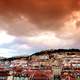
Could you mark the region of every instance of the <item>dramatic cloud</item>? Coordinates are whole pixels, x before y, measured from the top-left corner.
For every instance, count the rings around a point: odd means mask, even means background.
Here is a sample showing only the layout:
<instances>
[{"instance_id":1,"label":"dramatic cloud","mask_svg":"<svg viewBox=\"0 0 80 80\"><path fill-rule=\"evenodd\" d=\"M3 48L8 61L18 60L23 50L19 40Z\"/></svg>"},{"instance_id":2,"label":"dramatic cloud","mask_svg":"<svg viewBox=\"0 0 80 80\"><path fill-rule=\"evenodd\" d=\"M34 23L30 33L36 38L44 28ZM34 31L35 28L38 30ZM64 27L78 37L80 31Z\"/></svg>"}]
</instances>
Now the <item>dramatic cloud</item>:
<instances>
[{"instance_id":1,"label":"dramatic cloud","mask_svg":"<svg viewBox=\"0 0 80 80\"><path fill-rule=\"evenodd\" d=\"M65 20L65 17L69 17L67 16L72 13L74 11L78 11L80 8L80 0L22 0L24 1L20 0L18 1L16 0L0 0L0 13L2 17L3 15L3 21L7 23L8 24L8 28L7 28L11 33L15 33L18 34L16 33L25 34L30 34L27 32L34 33L37 31L35 27L36 27L40 30L59 30L62 26L63 28L63 24Z\"/></svg>"},{"instance_id":2,"label":"dramatic cloud","mask_svg":"<svg viewBox=\"0 0 80 80\"><path fill-rule=\"evenodd\" d=\"M9 46L6 47L6 49L16 50L16 54L13 55L17 55L18 53L22 54L23 53L29 53L30 55L30 49L32 54L34 52L38 50L40 50L50 48L80 48L79 43L80 45L80 34L79 36L80 30L80 0L0 0L0 48L3 44L3 49L4 47L3 43L4 44ZM14 40L18 38L20 39L17 41ZM14 51L11 53L15 53ZM20 42L22 40L23 42ZM20 43L18 43L19 41Z\"/></svg>"},{"instance_id":3,"label":"dramatic cloud","mask_svg":"<svg viewBox=\"0 0 80 80\"><path fill-rule=\"evenodd\" d=\"M71 38L75 38L73 39L80 38L80 36L78 35L80 31L80 11L76 12L73 12L67 19L64 23L64 26L57 32L57 36L60 36L62 38L67 38L65 39L69 38L67 39Z\"/></svg>"},{"instance_id":4,"label":"dramatic cloud","mask_svg":"<svg viewBox=\"0 0 80 80\"><path fill-rule=\"evenodd\" d=\"M46 32L42 33L36 36L31 37L27 37L27 41L30 41L28 42L34 45L44 45L48 47L49 48L62 48L66 47L67 48L75 43L76 42L72 39L64 39L56 37L56 35L52 32ZM68 42L68 43L67 44L67 42Z\"/></svg>"}]
</instances>

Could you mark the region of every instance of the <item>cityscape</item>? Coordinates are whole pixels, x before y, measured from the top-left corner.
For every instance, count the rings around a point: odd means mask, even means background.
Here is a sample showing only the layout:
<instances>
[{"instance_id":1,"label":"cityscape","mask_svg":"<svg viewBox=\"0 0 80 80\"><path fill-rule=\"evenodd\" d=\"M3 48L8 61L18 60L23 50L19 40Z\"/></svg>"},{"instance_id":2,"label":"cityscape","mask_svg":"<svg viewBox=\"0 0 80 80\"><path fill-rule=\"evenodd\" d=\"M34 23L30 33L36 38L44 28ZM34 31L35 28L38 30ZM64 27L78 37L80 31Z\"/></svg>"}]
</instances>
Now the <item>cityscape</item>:
<instances>
[{"instance_id":1,"label":"cityscape","mask_svg":"<svg viewBox=\"0 0 80 80\"><path fill-rule=\"evenodd\" d=\"M0 80L80 80L80 0L0 0Z\"/></svg>"},{"instance_id":2,"label":"cityscape","mask_svg":"<svg viewBox=\"0 0 80 80\"><path fill-rule=\"evenodd\" d=\"M30 56L20 56L9 58L2 58L0 61L0 80L80 80L80 50L76 49L68 49L70 50L64 49L61 49L57 50L47 50L39 52L36 53Z\"/></svg>"}]
</instances>

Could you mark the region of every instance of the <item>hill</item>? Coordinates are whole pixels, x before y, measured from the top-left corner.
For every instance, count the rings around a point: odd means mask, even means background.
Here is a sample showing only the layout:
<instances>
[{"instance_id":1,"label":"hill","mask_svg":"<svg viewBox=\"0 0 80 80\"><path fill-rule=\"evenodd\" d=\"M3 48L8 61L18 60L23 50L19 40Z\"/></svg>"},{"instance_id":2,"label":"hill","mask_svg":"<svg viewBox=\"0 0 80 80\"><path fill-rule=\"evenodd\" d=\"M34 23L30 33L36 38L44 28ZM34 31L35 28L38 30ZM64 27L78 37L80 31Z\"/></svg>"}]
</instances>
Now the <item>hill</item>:
<instances>
[{"instance_id":1,"label":"hill","mask_svg":"<svg viewBox=\"0 0 80 80\"><path fill-rule=\"evenodd\" d=\"M68 54L68 55L79 54L80 56L80 49L57 49L53 50L55 49L49 49L51 50L46 50L38 52L35 53L29 56L25 55L27 56L17 56L9 58L2 58L0 59L5 61L8 60L10 61L15 60L19 59L17 60L21 59L30 60L32 56L36 56L45 55L46 54L50 56L50 55L57 54L57 55L60 54L58 55L63 54L61 55Z\"/></svg>"}]
</instances>

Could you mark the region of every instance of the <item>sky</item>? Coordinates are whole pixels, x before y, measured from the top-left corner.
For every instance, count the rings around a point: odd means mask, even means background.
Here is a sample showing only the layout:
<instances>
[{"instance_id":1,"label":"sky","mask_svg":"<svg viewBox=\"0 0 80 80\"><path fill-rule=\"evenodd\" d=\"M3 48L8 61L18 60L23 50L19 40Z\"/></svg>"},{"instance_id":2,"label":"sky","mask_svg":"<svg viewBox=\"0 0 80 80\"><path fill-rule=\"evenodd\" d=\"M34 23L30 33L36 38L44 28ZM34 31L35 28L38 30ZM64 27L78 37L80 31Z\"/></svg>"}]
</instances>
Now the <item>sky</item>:
<instances>
[{"instance_id":1,"label":"sky","mask_svg":"<svg viewBox=\"0 0 80 80\"><path fill-rule=\"evenodd\" d=\"M51 49L72 48L76 48L80 49L80 0L0 0L0 56L3 57L8 57L24 55L30 55L34 53L42 50Z\"/></svg>"}]
</instances>

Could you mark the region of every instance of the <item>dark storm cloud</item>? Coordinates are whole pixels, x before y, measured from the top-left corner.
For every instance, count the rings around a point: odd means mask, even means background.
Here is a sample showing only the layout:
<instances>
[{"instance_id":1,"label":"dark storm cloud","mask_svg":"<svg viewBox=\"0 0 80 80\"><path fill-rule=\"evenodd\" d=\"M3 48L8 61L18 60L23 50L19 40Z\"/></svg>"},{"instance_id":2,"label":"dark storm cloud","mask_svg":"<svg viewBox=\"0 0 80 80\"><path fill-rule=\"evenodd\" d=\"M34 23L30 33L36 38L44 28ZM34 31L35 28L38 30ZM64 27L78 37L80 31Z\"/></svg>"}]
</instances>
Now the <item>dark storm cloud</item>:
<instances>
[{"instance_id":1,"label":"dark storm cloud","mask_svg":"<svg viewBox=\"0 0 80 80\"><path fill-rule=\"evenodd\" d=\"M30 31L31 34L31 32L35 33L34 32L32 32L37 30L33 27L37 26L38 29L45 30L56 30L60 29L63 25L65 17L66 16L68 16L72 11L79 10L80 8L80 0L0 0L0 15L3 16L4 23L5 22L9 24L10 22L10 25L6 28L9 30L14 33L16 32L17 33L21 33L21 34L23 33L24 34ZM20 20L19 18L21 15L24 16L25 20L27 18L31 24L29 26L29 24L27 25L28 22L23 22L23 21L19 23L15 23L14 19L18 18ZM28 27L32 27L30 28L28 30ZM37 25L34 25L35 24Z\"/></svg>"}]
</instances>

